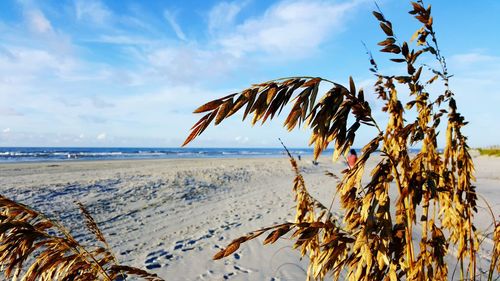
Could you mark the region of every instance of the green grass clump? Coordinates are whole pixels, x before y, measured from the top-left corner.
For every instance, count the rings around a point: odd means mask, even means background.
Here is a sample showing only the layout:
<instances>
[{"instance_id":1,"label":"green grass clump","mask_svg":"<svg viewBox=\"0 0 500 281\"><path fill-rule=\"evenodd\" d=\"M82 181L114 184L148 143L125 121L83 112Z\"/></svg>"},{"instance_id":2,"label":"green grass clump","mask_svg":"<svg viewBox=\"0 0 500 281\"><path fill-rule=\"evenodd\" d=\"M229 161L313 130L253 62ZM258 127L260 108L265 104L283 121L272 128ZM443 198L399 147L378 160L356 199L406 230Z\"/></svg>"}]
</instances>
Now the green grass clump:
<instances>
[{"instance_id":1,"label":"green grass clump","mask_svg":"<svg viewBox=\"0 0 500 281\"><path fill-rule=\"evenodd\" d=\"M500 148L479 148L478 150L480 154L480 155L495 156L500 157Z\"/></svg>"}]
</instances>

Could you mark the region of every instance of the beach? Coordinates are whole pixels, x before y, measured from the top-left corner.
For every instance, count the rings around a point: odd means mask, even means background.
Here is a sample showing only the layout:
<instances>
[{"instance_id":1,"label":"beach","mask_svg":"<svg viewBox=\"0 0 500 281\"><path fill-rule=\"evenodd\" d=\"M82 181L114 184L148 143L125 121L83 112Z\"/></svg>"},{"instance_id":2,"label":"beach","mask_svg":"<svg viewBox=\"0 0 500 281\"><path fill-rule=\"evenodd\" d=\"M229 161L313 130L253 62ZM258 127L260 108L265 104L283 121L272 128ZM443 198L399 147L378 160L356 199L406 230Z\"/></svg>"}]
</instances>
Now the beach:
<instances>
[{"instance_id":1,"label":"beach","mask_svg":"<svg viewBox=\"0 0 500 281\"><path fill-rule=\"evenodd\" d=\"M97 221L119 261L125 264L144 268L168 280L305 280L307 264L307 258L301 259L298 251L291 249L292 241L284 237L272 245L262 246L265 235L243 244L234 254L221 260L212 261L212 256L233 239L260 228L293 220L295 214L292 189L294 175L287 157L267 158L179 159L78 161L0 164L0 194L33 207L62 222L78 240L88 243L94 239L86 228L74 200L82 202ZM341 177L341 171L346 168L344 162L332 163L328 157L320 158L318 165L313 165L309 157L303 157L299 164L310 193L328 207L333 197L337 180L324 174L328 171ZM495 214L500 214L500 158L477 156L473 158L476 164L477 192L486 198ZM492 220L480 198L476 223L479 229L487 230ZM487 264L487 253L492 244L490 237L486 236L480 263ZM369 162L366 175L378 160L376 155ZM337 201L333 205L333 211L340 215Z\"/></svg>"}]
</instances>

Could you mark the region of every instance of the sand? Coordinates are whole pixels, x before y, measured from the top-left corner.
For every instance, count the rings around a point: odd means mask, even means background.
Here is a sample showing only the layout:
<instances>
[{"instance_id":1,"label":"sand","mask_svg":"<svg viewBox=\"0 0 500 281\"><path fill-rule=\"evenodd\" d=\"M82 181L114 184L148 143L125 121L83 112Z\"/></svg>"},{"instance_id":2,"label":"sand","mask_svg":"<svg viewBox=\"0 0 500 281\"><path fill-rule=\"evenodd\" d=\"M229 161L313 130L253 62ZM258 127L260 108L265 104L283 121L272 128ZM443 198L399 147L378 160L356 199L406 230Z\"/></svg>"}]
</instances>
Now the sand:
<instances>
[{"instance_id":1,"label":"sand","mask_svg":"<svg viewBox=\"0 0 500 281\"><path fill-rule=\"evenodd\" d=\"M211 257L222 247L226 246L231 240L256 229L287 221L292 221L294 217L292 187L293 174L287 158L252 159L195 159L135 160L10 164L0 164L0 190L1 194L36 208L63 222L80 241L89 241L93 238L84 227L79 213L73 201L77 200L83 202L99 223L118 259L125 264L145 268L169 280L305 280L306 261L300 259L299 253L291 248L292 242L284 238L270 246L261 246L265 236L244 244L231 256L219 261L212 261ZM331 163L327 158L319 160L319 165L312 165L310 159L301 159L300 164L308 187L311 193L328 206L335 191L336 180L324 175L327 170L339 175L346 165L342 163ZM495 213L500 215L500 158L475 157L478 192L487 198ZM487 229L491 221L481 203L480 207L477 222L480 229ZM483 245L487 250L492 244L488 237ZM487 254L481 262L487 264Z\"/></svg>"}]
</instances>

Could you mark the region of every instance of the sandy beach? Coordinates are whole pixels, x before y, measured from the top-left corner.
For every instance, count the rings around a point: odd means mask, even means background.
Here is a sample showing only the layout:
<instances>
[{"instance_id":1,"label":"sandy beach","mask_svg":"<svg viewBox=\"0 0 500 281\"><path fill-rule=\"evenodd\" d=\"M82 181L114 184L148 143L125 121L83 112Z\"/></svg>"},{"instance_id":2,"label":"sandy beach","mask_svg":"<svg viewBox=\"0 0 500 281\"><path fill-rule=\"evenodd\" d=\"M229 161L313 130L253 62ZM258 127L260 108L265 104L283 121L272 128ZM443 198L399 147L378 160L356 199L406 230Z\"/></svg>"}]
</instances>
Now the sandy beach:
<instances>
[{"instance_id":1,"label":"sandy beach","mask_svg":"<svg viewBox=\"0 0 500 281\"><path fill-rule=\"evenodd\" d=\"M293 174L287 158L257 158L253 159L184 159L60 162L0 164L0 194L31 206L63 222L80 241L89 241L92 237L85 228L74 201L78 200L85 204L99 224L119 260L125 264L145 268L169 280L305 280L306 261L301 261L298 252L291 249L291 241L284 239L271 246L261 246L265 236L245 244L230 257L212 262L211 257L233 239L259 228L292 220L294 216L292 186ZM320 159L318 166L312 164L309 158L299 162L310 193L328 206L335 191L336 180L325 175L326 170L338 175L345 167L344 163L331 163L328 158ZM500 158L486 157L475 157L478 193L487 198L495 213L500 215ZM484 203L480 200L476 223L480 229L486 230L492 221L484 208ZM486 250L491 246L491 240L487 237L482 245ZM481 262L487 263L487 250ZM376 158L369 161L373 167Z\"/></svg>"}]
</instances>

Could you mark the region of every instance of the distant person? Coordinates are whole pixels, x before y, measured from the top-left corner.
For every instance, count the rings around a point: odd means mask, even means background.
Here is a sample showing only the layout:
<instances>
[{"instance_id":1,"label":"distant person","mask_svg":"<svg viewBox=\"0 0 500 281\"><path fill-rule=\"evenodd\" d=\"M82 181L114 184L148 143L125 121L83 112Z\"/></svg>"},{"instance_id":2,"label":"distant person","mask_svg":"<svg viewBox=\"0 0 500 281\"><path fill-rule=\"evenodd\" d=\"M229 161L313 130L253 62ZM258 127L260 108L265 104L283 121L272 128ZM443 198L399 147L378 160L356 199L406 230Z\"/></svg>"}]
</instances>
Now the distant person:
<instances>
[{"instance_id":1,"label":"distant person","mask_svg":"<svg viewBox=\"0 0 500 281\"><path fill-rule=\"evenodd\" d=\"M347 158L347 163L349 167L349 169L353 167L354 167L355 164L358 158L357 157L356 151L353 149L351 149L349 154Z\"/></svg>"},{"instance_id":2,"label":"distant person","mask_svg":"<svg viewBox=\"0 0 500 281\"><path fill-rule=\"evenodd\" d=\"M298 155L298 159L300 162L301 158L301 155Z\"/></svg>"}]
</instances>

